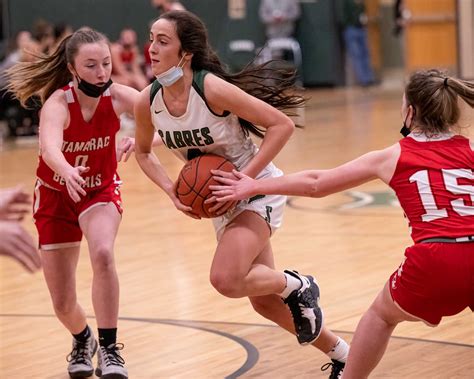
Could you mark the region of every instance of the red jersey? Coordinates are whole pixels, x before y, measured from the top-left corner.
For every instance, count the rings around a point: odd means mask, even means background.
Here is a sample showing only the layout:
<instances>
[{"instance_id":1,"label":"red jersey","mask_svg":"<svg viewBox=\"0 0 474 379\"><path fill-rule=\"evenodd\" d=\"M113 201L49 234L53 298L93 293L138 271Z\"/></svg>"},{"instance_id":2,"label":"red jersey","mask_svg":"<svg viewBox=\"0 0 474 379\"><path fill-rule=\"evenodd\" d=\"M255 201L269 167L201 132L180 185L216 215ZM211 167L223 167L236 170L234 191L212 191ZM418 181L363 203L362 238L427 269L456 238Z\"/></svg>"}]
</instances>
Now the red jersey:
<instances>
[{"instance_id":1,"label":"red jersey","mask_svg":"<svg viewBox=\"0 0 474 379\"><path fill-rule=\"evenodd\" d=\"M468 139L461 136L454 136L443 140L418 141L411 137L404 138L400 141L401 153L393 176L389 185L394 189L410 225L412 238L416 242L435 237L451 237L474 236L474 153L471 148Z\"/></svg>"},{"instance_id":2,"label":"red jersey","mask_svg":"<svg viewBox=\"0 0 474 379\"><path fill-rule=\"evenodd\" d=\"M120 122L113 108L110 89L106 90L101 97L92 119L88 123L84 120L75 91L71 83L63 88L68 104L70 119L69 126L63 131L63 142L61 150L68 163L75 167L79 166L90 167L89 171L81 176L85 179L84 189L87 193L106 187L118 179L116 172L117 166L115 136L120 128ZM67 191L64 179L47 165L40 155L37 171L37 177L48 186L61 191Z\"/></svg>"}]
</instances>

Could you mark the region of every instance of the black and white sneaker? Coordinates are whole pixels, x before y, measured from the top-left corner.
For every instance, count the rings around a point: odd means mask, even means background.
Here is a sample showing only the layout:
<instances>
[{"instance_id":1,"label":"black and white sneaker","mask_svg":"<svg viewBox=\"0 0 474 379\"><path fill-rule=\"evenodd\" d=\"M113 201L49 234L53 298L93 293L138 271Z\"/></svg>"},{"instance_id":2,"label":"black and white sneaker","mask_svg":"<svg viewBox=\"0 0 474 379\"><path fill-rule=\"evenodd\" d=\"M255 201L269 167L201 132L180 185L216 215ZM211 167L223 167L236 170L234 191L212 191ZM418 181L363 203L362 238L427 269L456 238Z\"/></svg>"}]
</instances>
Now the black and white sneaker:
<instances>
[{"instance_id":1,"label":"black and white sneaker","mask_svg":"<svg viewBox=\"0 0 474 379\"><path fill-rule=\"evenodd\" d=\"M128 374L127 370L124 366L125 362L121 356L119 351L123 349L124 345L120 343L118 344L111 344L106 347L101 345L98 351L98 365L95 371L95 375L103 379L128 379Z\"/></svg>"},{"instance_id":2,"label":"black and white sneaker","mask_svg":"<svg viewBox=\"0 0 474 379\"><path fill-rule=\"evenodd\" d=\"M97 350L98 344L94 337L91 330L90 335L86 342L82 342L77 340L73 337L73 348L70 354L68 355L67 360L69 362L68 367L68 373L71 378L86 378L92 376L94 369L92 359Z\"/></svg>"},{"instance_id":3,"label":"black and white sneaker","mask_svg":"<svg viewBox=\"0 0 474 379\"><path fill-rule=\"evenodd\" d=\"M318 286L313 277L301 275L295 271L286 270L283 272L300 280L302 284L301 288L292 292L284 301L289 307L292 314L298 341L302 345L310 344L318 338L321 332L323 323L323 314L319 304L320 291Z\"/></svg>"},{"instance_id":4,"label":"black and white sneaker","mask_svg":"<svg viewBox=\"0 0 474 379\"><path fill-rule=\"evenodd\" d=\"M342 374L345 366L345 363L332 359L332 362L329 362L325 364L321 367L321 371L325 371L330 367L332 367L329 379L337 379L342 378Z\"/></svg>"}]
</instances>

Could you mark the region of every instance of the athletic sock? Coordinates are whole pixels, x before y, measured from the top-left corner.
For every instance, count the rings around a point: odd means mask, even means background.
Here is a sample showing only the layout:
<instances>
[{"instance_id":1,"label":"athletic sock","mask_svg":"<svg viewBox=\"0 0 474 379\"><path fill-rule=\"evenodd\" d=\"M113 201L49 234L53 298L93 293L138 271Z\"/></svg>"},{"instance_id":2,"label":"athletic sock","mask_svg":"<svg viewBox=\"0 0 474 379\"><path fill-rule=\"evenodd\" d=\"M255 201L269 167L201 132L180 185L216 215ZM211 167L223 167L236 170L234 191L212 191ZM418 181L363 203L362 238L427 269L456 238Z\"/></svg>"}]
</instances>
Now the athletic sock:
<instances>
[{"instance_id":1,"label":"athletic sock","mask_svg":"<svg viewBox=\"0 0 474 379\"><path fill-rule=\"evenodd\" d=\"M335 345L332 350L326 354L330 357L330 358L344 363L346 362L349 351L349 346L344 340L339 337Z\"/></svg>"},{"instance_id":2,"label":"athletic sock","mask_svg":"<svg viewBox=\"0 0 474 379\"><path fill-rule=\"evenodd\" d=\"M100 328L98 329L99 337L99 342L100 346L108 347L109 345L114 344L116 343L117 329L118 328L110 328L106 329Z\"/></svg>"},{"instance_id":3,"label":"athletic sock","mask_svg":"<svg viewBox=\"0 0 474 379\"><path fill-rule=\"evenodd\" d=\"M77 334L73 334L73 336L77 341L82 342L86 342L90 335L91 335L90 330L88 325L86 325L86 327L81 332Z\"/></svg>"},{"instance_id":4,"label":"athletic sock","mask_svg":"<svg viewBox=\"0 0 474 379\"><path fill-rule=\"evenodd\" d=\"M286 286L284 290L280 293L278 294L281 298L286 299L292 292L301 288L302 286L302 282L297 278L286 273L284 273L286 280Z\"/></svg>"}]
</instances>

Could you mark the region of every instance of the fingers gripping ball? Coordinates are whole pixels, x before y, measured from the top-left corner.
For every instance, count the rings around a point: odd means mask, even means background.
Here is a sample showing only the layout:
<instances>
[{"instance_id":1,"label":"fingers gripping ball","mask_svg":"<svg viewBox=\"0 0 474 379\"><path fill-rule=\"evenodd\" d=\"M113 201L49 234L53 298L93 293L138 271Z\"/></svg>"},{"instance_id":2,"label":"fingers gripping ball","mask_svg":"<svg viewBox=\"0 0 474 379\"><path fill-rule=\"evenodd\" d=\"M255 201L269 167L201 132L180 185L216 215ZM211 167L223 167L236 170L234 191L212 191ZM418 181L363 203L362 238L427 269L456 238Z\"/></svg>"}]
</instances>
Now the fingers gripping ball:
<instances>
[{"instance_id":1,"label":"fingers gripping ball","mask_svg":"<svg viewBox=\"0 0 474 379\"><path fill-rule=\"evenodd\" d=\"M204 201L212 196L212 192L209 188L209 185L219 184L212 178L211 169L218 169L224 171L231 171L236 168L231 162L220 156L212 154L206 154L197 157L187 162L182 169L177 180L176 190L178 198L182 204L192 207L192 213L198 215L203 218L211 218L217 216L208 210L216 204L213 202L209 204L204 204Z\"/></svg>"}]
</instances>

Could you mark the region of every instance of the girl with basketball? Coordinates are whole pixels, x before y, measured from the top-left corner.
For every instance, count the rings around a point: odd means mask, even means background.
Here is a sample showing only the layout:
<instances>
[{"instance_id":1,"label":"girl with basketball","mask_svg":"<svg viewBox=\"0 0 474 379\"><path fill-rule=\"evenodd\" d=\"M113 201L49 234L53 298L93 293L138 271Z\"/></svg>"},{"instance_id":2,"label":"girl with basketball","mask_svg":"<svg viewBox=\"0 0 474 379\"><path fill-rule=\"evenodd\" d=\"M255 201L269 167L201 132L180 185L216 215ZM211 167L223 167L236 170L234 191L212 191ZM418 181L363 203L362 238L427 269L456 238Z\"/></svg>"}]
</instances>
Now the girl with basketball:
<instances>
[{"instance_id":1,"label":"girl with basketball","mask_svg":"<svg viewBox=\"0 0 474 379\"><path fill-rule=\"evenodd\" d=\"M56 316L73 335L73 348L68 358L68 373L72 378L88 377L93 374L92 358L98 348L98 364L96 375L106 378L127 378L128 374L119 351L124 345L116 343L119 300L119 285L114 259L114 242L121 219L120 180L116 172L117 160L115 137L120 127L119 117L123 112L133 113L133 103L139 93L135 90L111 81L111 55L108 41L104 35L88 28L82 28L63 40L55 51L49 56L43 56L31 63L20 63L9 71L9 90L24 104L33 95L39 95L43 104L41 112L39 141L40 152L34 203L34 219L38 231L43 271L51 296ZM83 234L87 240L93 272L92 299L99 332L99 347L87 322L84 310L77 302L75 273ZM126 151L130 146L130 140L125 140L121 147ZM124 150L118 154L119 160Z\"/></svg>"},{"instance_id":2,"label":"girl with basketball","mask_svg":"<svg viewBox=\"0 0 474 379\"><path fill-rule=\"evenodd\" d=\"M383 150L370 152L352 161L331 170L309 170L286 176L255 181L243 173L234 172L238 179L224 172L215 172L215 178L223 184L213 187L214 194L219 197L218 201L225 202L248 198L256 194L281 194L314 197L321 197L353 187L379 177L395 191L411 227L411 235L415 243L406 249L403 262L390 278L360 322L354 335L347 364L344 371L344 378L366 378L382 358L390 337L397 324L403 321L422 321L431 326L439 325L442 317L457 314L468 306L474 311L474 165L474 142L457 134L460 115L458 97L474 108L474 83L449 77L436 69L413 74L406 87L401 110L404 119L402 133L406 138Z\"/></svg>"},{"instance_id":3,"label":"girl with basketball","mask_svg":"<svg viewBox=\"0 0 474 379\"><path fill-rule=\"evenodd\" d=\"M185 162L200 154L213 153L226 158L240 170L253 177L277 177L283 173L270 162L293 133L294 123L280 110L303 106L304 100L292 92L295 75L293 71L284 73L272 86L265 86L265 79L275 79L275 71L265 66L249 68L238 74L228 74L208 43L207 31L201 20L191 13L184 11L172 11L163 14L152 26L150 31L152 70L158 80L143 90L135 107L136 130L135 155L142 169L170 198L177 209L193 217L190 207L183 205L177 198L174 185L151 148L155 128L165 145ZM217 204L210 209L221 215L213 219L218 241L210 273L210 282L222 295L233 298L247 297L256 311L296 335L301 344L313 344L332 358L342 367L348 348L347 344L323 326L322 313L318 305L319 288L311 276L304 276L292 271L275 271L270 236L280 226L286 197L279 196L258 196L235 204ZM250 140L249 131L263 138L260 149ZM294 322L286 304L290 307Z\"/></svg>"}]
</instances>

